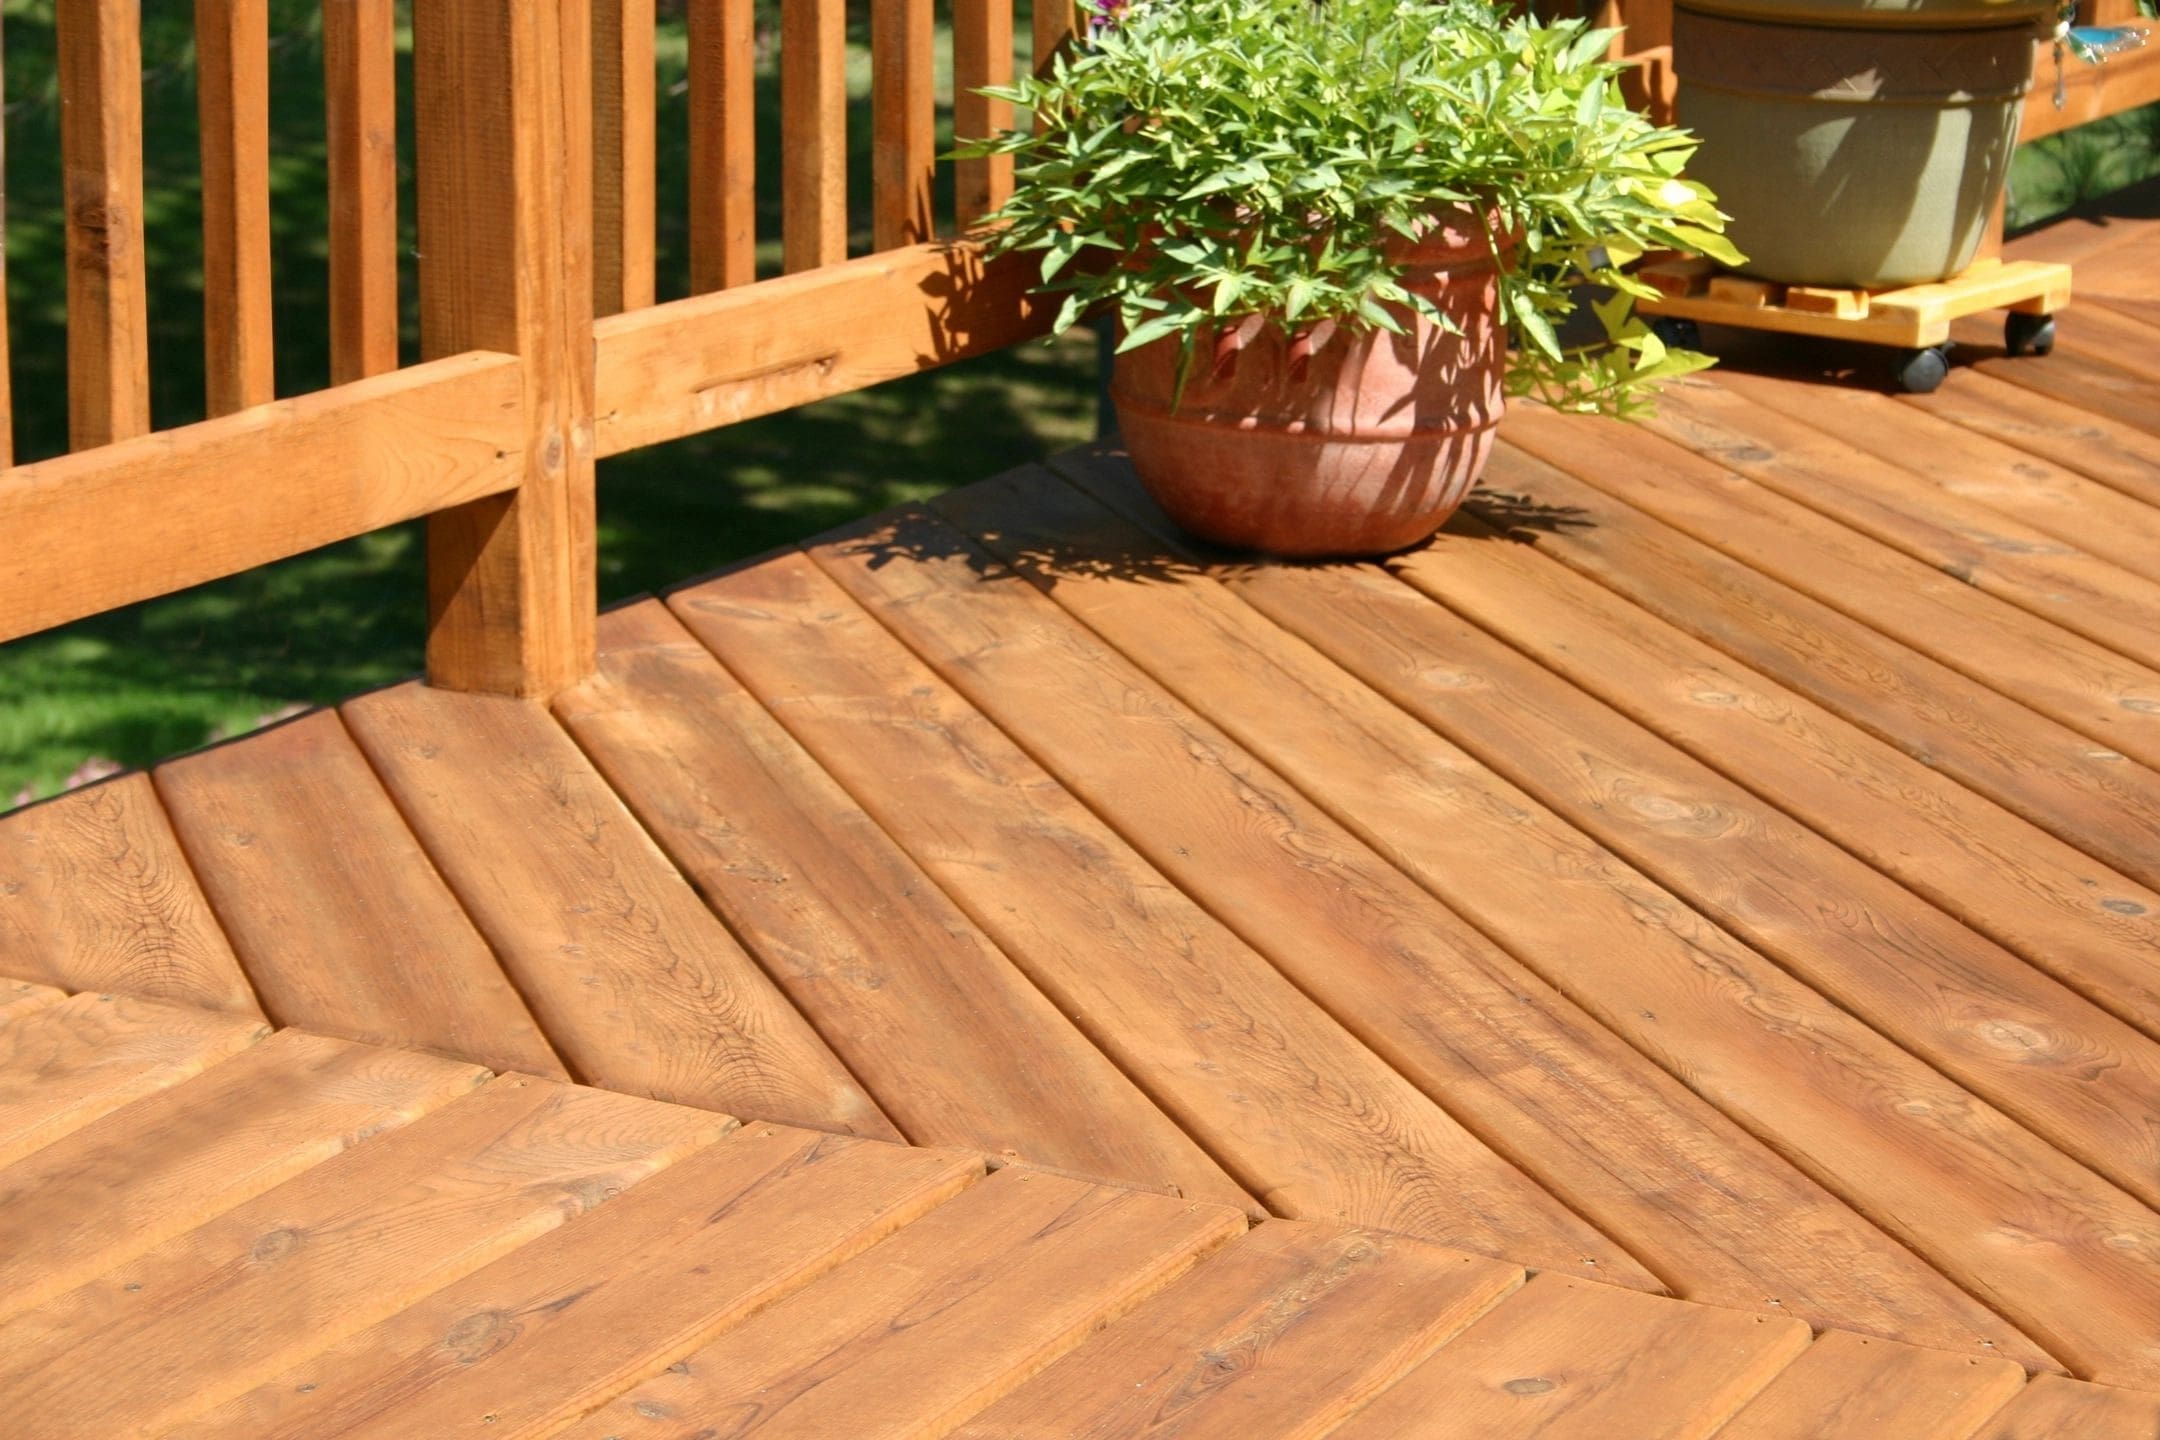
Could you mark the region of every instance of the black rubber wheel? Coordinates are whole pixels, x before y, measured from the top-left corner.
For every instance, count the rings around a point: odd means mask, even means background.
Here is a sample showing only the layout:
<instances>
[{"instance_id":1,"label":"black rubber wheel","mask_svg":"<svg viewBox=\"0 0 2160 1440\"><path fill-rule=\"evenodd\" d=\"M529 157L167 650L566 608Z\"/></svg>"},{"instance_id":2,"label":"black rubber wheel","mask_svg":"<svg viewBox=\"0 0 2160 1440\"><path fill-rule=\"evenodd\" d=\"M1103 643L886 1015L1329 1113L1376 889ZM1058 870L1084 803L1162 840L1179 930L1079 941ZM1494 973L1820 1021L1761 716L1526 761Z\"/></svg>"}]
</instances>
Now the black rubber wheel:
<instances>
[{"instance_id":1,"label":"black rubber wheel","mask_svg":"<svg viewBox=\"0 0 2160 1440\"><path fill-rule=\"evenodd\" d=\"M1915 350L1899 352L1892 366L1892 378L1897 387L1905 393L1922 394L1932 393L1940 387L1948 373L1950 345L1944 344Z\"/></svg>"},{"instance_id":2,"label":"black rubber wheel","mask_svg":"<svg viewBox=\"0 0 2160 1440\"><path fill-rule=\"evenodd\" d=\"M2056 335L2055 318L2051 315L2011 312L2005 317L2005 348L2011 356L2036 355L2048 355L2054 347Z\"/></svg>"},{"instance_id":3,"label":"black rubber wheel","mask_svg":"<svg viewBox=\"0 0 2160 1440\"><path fill-rule=\"evenodd\" d=\"M1699 324L1693 319L1668 316L1653 316L1649 321L1652 333L1669 348L1700 351L1702 347L1702 338Z\"/></svg>"}]
</instances>

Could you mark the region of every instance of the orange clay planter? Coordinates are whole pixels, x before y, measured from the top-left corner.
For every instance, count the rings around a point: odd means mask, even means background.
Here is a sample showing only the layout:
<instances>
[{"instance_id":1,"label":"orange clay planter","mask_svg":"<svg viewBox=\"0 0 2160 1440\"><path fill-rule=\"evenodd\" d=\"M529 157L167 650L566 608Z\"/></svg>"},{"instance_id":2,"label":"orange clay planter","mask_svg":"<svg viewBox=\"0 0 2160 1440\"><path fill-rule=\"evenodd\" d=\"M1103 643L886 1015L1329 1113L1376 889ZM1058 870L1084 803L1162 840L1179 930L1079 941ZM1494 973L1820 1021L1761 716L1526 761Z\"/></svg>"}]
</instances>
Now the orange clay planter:
<instances>
[{"instance_id":1,"label":"orange clay planter","mask_svg":"<svg viewBox=\"0 0 2160 1440\"><path fill-rule=\"evenodd\" d=\"M1404 313L1408 335L1322 324L1292 335L1264 314L1245 317L1232 328L1200 335L1182 399L1174 405L1180 342L1172 336L1118 356L1110 394L1138 477L1174 522L1199 538L1227 547L1306 557L1386 554L1425 541L1457 510L1484 468L1502 412L1506 341L1498 316L1498 273L1484 229L1467 215L1450 216L1405 255L1404 287L1431 299L1462 333L1452 335L1425 318Z\"/></svg>"}]
</instances>

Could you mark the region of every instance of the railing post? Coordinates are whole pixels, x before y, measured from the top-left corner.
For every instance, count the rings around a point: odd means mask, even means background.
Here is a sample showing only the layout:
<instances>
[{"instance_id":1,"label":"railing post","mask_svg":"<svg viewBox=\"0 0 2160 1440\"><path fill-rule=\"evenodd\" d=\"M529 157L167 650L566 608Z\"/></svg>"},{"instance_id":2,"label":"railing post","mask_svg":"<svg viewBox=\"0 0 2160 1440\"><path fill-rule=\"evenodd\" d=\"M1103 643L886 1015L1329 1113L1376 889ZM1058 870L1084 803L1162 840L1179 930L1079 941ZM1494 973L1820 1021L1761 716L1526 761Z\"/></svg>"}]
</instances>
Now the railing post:
<instances>
[{"instance_id":1,"label":"railing post","mask_svg":"<svg viewBox=\"0 0 2160 1440\"><path fill-rule=\"evenodd\" d=\"M414 53L422 346L429 359L477 349L512 353L523 359L526 452L520 489L437 513L428 524L429 680L446 688L543 697L591 672L595 657L596 547L593 477L592 144L589 0L416 0Z\"/></svg>"}]
</instances>

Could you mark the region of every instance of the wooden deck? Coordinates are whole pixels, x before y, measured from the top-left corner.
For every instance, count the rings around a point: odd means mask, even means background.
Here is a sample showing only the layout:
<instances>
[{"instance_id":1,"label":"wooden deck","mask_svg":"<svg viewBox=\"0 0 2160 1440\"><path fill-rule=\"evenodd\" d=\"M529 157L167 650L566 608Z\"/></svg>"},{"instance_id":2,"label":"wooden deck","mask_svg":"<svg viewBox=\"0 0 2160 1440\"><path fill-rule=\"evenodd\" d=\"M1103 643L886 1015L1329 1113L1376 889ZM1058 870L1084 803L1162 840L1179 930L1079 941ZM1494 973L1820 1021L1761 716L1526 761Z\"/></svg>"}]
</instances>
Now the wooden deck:
<instances>
[{"instance_id":1,"label":"wooden deck","mask_svg":"<svg viewBox=\"0 0 2160 1440\"><path fill-rule=\"evenodd\" d=\"M0 1393L36 1394L34 1434L457 1434L491 1434L1146 1435L2143 1436L2159 1419L2160 1350L2160 222L2075 223L2012 247L2078 266L2057 355L1961 367L1936 396L1894 399L1806 372L1733 367L1674 390L1649 430L1515 411L1472 517L1387 566L1256 566L1182 551L1112 450L1063 456L603 616L600 674L552 706L403 685L1 819L0 1056L0 1136L5 1234ZM79 1345L108 1361L46 1366Z\"/></svg>"}]
</instances>

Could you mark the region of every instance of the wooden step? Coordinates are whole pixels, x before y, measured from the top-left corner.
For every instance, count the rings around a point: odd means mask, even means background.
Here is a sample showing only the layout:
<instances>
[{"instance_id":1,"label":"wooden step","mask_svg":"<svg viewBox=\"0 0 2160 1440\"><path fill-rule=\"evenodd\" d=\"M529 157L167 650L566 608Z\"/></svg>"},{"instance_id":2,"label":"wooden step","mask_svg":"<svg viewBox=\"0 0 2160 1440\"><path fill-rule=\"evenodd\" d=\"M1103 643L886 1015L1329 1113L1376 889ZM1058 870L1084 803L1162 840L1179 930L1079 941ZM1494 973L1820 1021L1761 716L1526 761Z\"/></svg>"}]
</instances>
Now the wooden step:
<instances>
[{"instance_id":1,"label":"wooden step","mask_svg":"<svg viewBox=\"0 0 2160 1440\"><path fill-rule=\"evenodd\" d=\"M897 1132L684 881L566 734L535 703L407 685L362 696L343 707L349 726L450 886L480 927L564 1059L589 1084L769 1120L895 1139Z\"/></svg>"},{"instance_id":2,"label":"wooden step","mask_svg":"<svg viewBox=\"0 0 2160 1440\"><path fill-rule=\"evenodd\" d=\"M146 774L129 774L0 816L0 951L10 975L78 991L103 991L168 999L236 1013L257 1013L256 1000L199 887Z\"/></svg>"},{"instance_id":3,"label":"wooden step","mask_svg":"<svg viewBox=\"0 0 2160 1440\"><path fill-rule=\"evenodd\" d=\"M1154 1440L1307 1440L1323 1436L1524 1282L1517 1267L1395 1237L1293 1221L1271 1221L1225 1248L1188 1275L952 1433L955 1440L1096 1440L1145 1435Z\"/></svg>"},{"instance_id":4,"label":"wooden step","mask_svg":"<svg viewBox=\"0 0 2160 1440\"><path fill-rule=\"evenodd\" d=\"M1244 1220L1235 1210L1085 1184L1019 1167L997 1173L883 1243L732 1331L563 1432L567 1440L657 1440L728 1426L743 1434L753 1425L762 1439L944 1434L1243 1232Z\"/></svg>"},{"instance_id":5,"label":"wooden step","mask_svg":"<svg viewBox=\"0 0 2160 1440\"><path fill-rule=\"evenodd\" d=\"M2160 1433L2160 1394L2085 1384L2055 1376L2040 1376L1976 1433L1974 1440L2149 1440Z\"/></svg>"},{"instance_id":6,"label":"wooden step","mask_svg":"<svg viewBox=\"0 0 2160 1440\"><path fill-rule=\"evenodd\" d=\"M40 1007L0 1028L0 1165L7 1165L135 1100L184 1081L260 1040L270 1028L259 1019L147 999L86 992Z\"/></svg>"},{"instance_id":7,"label":"wooden step","mask_svg":"<svg viewBox=\"0 0 2160 1440\"><path fill-rule=\"evenodd\" d=\"M199 877L268 1012L277 1022L362 1041L424 1049L501 1068L567 1079L565 1071L514 988L419 846L333 711L324 710L159 767L154 780Z\"/></svg>"},{"instance_id":8,"label":"wooden step","mask_svg":"<svg viewBox=\"0 0 2160 1440\"><path fill-rule=\"evenodd\" d=\"M153 1435L267 1380L298 1360L386 1317L715 1140L732 1122L719 1115L563 1086L533 1077L507 1076L399 1129L317 1165L289 1182L134 1257L103 1276L0 1323L0 1392L11 1397L11 1433L22 1440L106 1440Z\"/></svg>"},{"instance_id":9,"label":"wooden step","mask_svg":"<svg viewBox=\"0 0 2160 1440\"><path fill-rule=\"evenodd\" d=\"M550 1232L172 1432L168 1440L218 1440L242 1434L257 1440L398 1440L475 1433L506 1440L546 1436L669 1367L721 1332L848 1260L982 1177L979 1159L754 1124L639 1184L595 1213Z\"/></svg>"},{"instance_id":10,"label":"wooden step","mask_svg":"<svg viewBox=\"0 0 2160 1440\"><path fill-rule=\"evenodd\" d=\"M659 602L647 602L602 616L600 675L557 698L554 709L612 785L912 1142L968 1148L1257 1211L1253 1200L1082 1036Z\"/></svg>"},{"instance_id":11,"label":"wooden step","mask_svg":"<svg viewBox=\"0 0 2160 1440\"><path fill-rule=\"evenodd\" d=\"M1822 1335L1727 1426L1715 1433L1722 1440L1966 1440L2018 1393L2026 1381L2022 1369L2011 1362L1917 1348L1832 1330Z\"/></svg>"}]
</instances>

